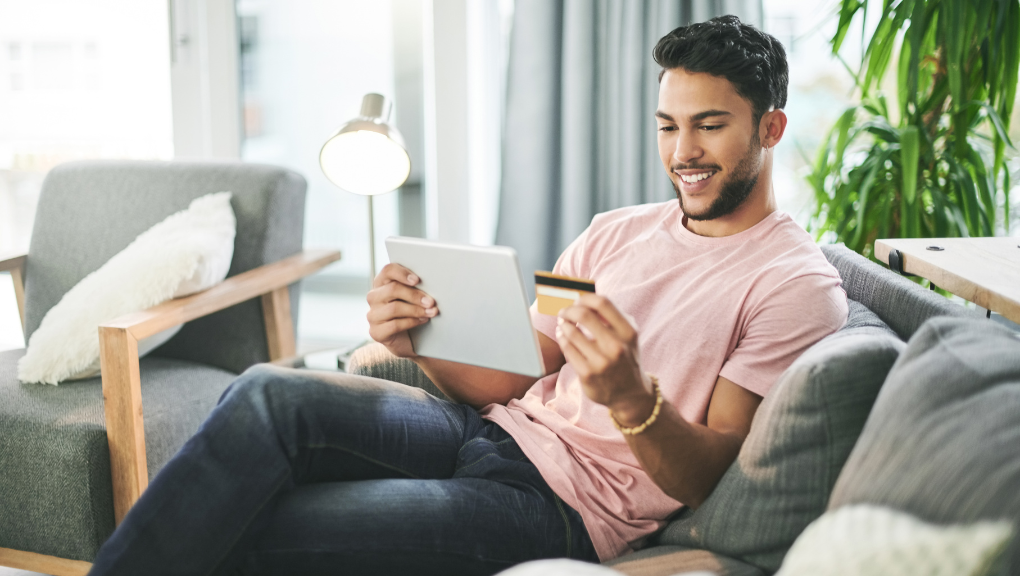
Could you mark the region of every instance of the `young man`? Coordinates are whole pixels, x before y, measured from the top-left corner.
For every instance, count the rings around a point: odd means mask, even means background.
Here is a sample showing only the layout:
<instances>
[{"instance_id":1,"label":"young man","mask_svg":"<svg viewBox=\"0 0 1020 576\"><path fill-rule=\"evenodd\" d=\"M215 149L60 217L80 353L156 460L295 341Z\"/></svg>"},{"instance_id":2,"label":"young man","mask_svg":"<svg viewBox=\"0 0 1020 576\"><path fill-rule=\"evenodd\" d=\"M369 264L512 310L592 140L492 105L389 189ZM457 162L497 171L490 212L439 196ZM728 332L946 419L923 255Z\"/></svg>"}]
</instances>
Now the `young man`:
<instances>
[{"instance_id":1,"label":"young man","mask_svg":"<svg viewBox=\"0 0 1020 576\"><path fill-rule=\"evenodd\" d=\"M599 215L559 259L555 272L594 279L599 290L553 318L533 312L548 375L538 379L415 356L406 332L438 314L438 303L418 289L414 272L391 264L382 270L369 294L371 335L396 355L413 359L456 403L443 401L417 390L378 380L256 367L235 381L199 432L161 472L96 558L94 574L369 573L492 573L522 561L549 556L605 561L640 546L677 508L702 504L738 453L760 401L783 370L810 345L844 325L848 307L836 273L806 233L776 208L771 182L772 150L785 132L786 56L778 41L730 16L674 30L660 41L653 54L662 68L657 116L660 157L676 189L678 202L631 207Z\"/></svg>"}]
</instances>

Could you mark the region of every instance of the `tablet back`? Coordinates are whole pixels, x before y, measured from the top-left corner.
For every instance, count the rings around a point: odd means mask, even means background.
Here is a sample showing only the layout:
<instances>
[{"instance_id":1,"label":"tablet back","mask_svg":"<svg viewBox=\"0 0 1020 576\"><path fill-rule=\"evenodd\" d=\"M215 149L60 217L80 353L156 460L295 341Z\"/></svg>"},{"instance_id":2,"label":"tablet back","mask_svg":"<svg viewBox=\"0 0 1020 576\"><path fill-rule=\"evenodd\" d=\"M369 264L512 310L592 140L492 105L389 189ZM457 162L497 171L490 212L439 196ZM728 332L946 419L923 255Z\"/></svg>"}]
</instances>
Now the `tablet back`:
<instances>
[{"instance_id":1,"label":"tablet back","mask_svg":"<svg viewBox=\"0 0 1020 576\"><path fill-rule=\"evenodd\" d=\"M415 351L420 355L538 377L544 375L538 339L531 323L526 292L514 249L506 247L483 247L442 243L414 238L390 237L385 240L390 260L412 270L422 280L418 287L436 300L440 313L425 324L411 330L410 335Z\"/></svg>"}]
</instances>

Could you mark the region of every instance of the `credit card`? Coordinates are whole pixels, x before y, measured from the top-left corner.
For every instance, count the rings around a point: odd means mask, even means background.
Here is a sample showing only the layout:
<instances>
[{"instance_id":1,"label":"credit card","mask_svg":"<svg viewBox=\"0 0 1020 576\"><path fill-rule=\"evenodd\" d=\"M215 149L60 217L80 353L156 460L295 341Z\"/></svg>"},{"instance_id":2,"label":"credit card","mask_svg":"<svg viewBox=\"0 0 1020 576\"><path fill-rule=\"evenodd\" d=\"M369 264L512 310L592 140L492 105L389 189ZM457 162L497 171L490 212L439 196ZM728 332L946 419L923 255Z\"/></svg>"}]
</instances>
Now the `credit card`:
<instances>
[{"instance_id":1,"label":"credit card","mask_svg":"<svg viewBox=\"0 0 1020 576\"><path fill-rule=\"evenodd\" d=\"M535 271L536 296L538 311L543 314L552 315L557 315L560 310L573 304L585 293L595 293L595 286L594 281L555 274L542 271Z\"/></svg>"}]
</instances>

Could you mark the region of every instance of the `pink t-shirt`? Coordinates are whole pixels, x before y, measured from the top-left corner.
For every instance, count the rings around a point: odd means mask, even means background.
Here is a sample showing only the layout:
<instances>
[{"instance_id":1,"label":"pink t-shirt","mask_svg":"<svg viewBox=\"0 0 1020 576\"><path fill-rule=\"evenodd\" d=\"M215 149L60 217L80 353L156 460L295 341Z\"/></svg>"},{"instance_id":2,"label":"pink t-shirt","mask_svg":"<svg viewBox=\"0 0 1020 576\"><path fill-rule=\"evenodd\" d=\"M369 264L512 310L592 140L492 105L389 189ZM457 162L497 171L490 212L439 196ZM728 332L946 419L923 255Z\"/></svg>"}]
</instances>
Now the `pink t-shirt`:
<instances>
[{"instance_id":1,"label":"pink t-shirt","mask_svg":"<svg viewBox=\"0 0 1020 576\"><path fill-rule=\"evenodd\" d=\"M705 424L709 402L719 375L763 397L784 370L809 346L843 326L849 309L839 276L806 232L784 213L775 212L748 230L723 238L701 237L684 228L678 201L628 207L595 216L589 228L564 251L554 269L556 273L595 280L597 291L637 321L642 370L657 375L664 398L689 422ZM562 369L539 380L522 399L485 407L483 416L501 426L514 438L556 494L581 514L601 561L609 560L642 545L642 539L662 526L665 518L682 506L653 483L611 421L607 408L588 399L569 362ZM534 328L555 340L556 317L539 314L532 306Z\"/></svg>"}]
</instances>

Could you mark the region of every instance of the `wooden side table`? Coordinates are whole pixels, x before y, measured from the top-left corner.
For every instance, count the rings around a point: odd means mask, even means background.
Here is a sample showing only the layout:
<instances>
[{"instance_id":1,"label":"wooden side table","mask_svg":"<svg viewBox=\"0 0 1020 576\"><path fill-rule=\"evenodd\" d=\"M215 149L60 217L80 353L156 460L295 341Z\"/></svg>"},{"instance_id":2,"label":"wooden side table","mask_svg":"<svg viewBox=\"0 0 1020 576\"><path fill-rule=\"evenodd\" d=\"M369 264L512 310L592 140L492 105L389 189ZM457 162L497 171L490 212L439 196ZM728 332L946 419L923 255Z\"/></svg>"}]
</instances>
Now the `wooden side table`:
<instances>
[{"instance_id":1,"label":"wooden side table","mask_svg":"<svg viewBox=\"0 0 1020 576\"><path fill-rule=\"evenodd\" d=\"M989 314L993 311L1020 325L1020 238L1008 237L982 237L976 238L898 239L882 239L875 242L875 256L890 265L890 253L894 250L898 251L899 263L894 253L891 267L898 272L919 276L927 279L937 286L988 310Z\"/></svg>"}]
</instances>

